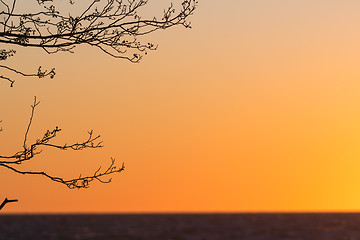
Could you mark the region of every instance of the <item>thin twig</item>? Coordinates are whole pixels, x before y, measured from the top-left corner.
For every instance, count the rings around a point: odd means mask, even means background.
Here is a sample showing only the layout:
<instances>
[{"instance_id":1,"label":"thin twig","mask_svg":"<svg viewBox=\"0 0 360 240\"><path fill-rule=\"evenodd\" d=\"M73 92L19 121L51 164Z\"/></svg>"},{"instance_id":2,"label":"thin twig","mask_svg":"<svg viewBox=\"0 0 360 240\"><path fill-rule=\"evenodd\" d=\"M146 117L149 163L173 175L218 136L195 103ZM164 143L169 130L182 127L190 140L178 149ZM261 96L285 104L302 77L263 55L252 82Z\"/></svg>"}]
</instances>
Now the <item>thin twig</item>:
<instances>
[{"instance_id":1,"label":"thin twig","mask_svg":"<svg viewBox=\"0 0 360 240\"><path fill-rule=\"evenodd\" d=\"M38 106L40 102L37 102L36 96L34 96L34 102L32 106L31 104L31 113L29 123L26 130L24 138L23 148L26 149L26 144L27 138L34 115L35 110L36 106Z\"/></svg>"}]
</instances>

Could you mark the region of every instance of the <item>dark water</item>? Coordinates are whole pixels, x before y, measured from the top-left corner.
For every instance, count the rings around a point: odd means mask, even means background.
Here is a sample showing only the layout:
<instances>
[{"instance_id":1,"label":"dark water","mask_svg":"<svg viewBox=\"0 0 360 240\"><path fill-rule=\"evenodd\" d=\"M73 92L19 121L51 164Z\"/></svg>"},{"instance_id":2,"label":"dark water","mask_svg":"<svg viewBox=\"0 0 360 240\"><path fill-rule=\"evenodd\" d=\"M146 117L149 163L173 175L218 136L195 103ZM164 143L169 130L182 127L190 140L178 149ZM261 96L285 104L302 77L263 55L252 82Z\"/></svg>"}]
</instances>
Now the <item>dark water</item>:
<instances>
[{"instance_id":1,"label":"dark water","mask_svg":"<svg viewBox=\"0 0 360 240\"><path fill-rule=\"evenodd\" d=\"M291 240L332 240L336 239L345 240L355 240L360 239L360 213L348 214L332 214L327 214L174 214L122 215L0 215L0 240L13 240L70 239L116 239L127 240L131 239L138 240L234 240L240 239L249 240Z\"/></svg>"}]
</instances>

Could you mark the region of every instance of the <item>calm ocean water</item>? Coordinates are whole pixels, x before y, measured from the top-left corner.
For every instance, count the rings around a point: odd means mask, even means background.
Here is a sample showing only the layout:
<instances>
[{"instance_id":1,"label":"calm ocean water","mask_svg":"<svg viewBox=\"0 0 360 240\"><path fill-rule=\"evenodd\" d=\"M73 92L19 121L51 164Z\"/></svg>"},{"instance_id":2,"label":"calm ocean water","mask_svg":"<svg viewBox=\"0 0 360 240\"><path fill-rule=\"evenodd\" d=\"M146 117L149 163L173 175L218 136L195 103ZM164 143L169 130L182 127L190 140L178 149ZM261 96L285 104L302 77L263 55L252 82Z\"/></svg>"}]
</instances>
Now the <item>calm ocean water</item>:
<instances>
[{"instance_id":1,"label":"calm ocean water","mask_svg":"<svg viewBox=\"0 0 360 240\"><path fill-rule=\"evenodd\" d=\"M112 240L110 239L133 240L274 240L337 240L355 240L360 239L360 213L347 214L341 213L325 214L156 214L102 215L0 215L0 240L28 240L87 239Z\"/></svg>"}]
</instances>

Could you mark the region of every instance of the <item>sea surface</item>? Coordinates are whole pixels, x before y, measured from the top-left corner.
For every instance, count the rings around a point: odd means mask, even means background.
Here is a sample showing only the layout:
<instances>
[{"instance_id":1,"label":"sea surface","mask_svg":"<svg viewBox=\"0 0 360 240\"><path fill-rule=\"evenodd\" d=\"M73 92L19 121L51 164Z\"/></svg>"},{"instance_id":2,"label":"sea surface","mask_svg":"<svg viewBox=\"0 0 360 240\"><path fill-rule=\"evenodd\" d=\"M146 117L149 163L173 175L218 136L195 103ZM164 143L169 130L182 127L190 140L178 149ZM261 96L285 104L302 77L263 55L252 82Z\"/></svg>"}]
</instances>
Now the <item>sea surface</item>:
<instances>
[{"instance_id":1,"label":"sea surface","mask_svg":"<svg viewBox=\"0 0 360 240\"><path fill-rule=\"evenodd\" d=\"M360 240L360 213L290 214L272 214L125 214L103 215L99 214L85 215L12 215L0 214L0 240L47 240L74 239L78 240L87 239L109 240L113 239L130 240L291 240Z\"/></svg>"}]
</instances>

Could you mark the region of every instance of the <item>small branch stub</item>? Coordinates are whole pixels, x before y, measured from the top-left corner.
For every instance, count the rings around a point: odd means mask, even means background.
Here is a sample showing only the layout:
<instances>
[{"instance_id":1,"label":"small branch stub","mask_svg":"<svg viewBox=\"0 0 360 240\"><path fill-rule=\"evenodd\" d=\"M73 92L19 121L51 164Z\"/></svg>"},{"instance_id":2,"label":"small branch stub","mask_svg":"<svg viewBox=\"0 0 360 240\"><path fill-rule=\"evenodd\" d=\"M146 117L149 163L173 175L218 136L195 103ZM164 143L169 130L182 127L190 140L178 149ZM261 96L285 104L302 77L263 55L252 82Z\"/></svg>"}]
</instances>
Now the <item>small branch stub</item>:
<instances>
[{"instance_id":1,"label":"small branch stub","mask_svg":"<svg viewBox=\"0 0 360 240\"><path fill-rule=\"evenodd\" d=\"M7 203L18 202L18 200L14 199L10 200L7 198L5 198L3 202L2 202L0 206L0 210L4 209L3 208Z\"/></svg>"}]
</instances>

